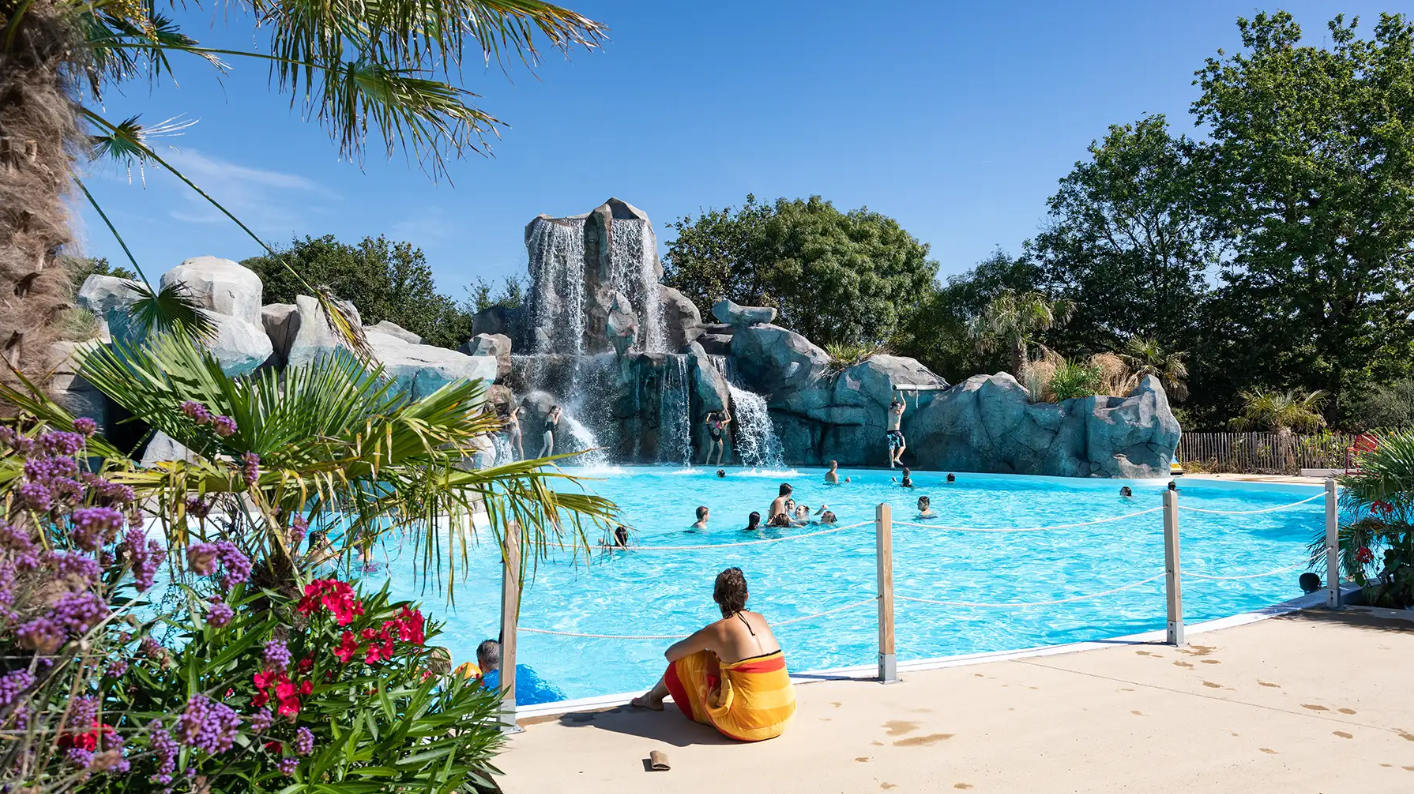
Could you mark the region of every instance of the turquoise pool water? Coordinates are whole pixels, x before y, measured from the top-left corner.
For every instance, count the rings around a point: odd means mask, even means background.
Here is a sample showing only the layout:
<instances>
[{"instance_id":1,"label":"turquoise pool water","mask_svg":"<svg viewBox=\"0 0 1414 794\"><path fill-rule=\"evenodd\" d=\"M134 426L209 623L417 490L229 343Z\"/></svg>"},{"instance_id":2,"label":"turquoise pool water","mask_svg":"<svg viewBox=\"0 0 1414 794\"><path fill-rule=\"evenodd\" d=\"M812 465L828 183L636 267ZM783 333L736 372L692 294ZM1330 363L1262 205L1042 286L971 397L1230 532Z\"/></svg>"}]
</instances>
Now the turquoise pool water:
<instances>
[{"instance_id":1,"label":"turquoise pool water","mask_svg":"<svg viewBox=\"0 0 1414 794\"><path fill-rule=\"evenodd\" d=\"M821 527L742 532L752 509L765 513L781 482L792 483L797 501L814 509L826 503L844 525L873 519L877 503L889 502L896 521L915 521L917 496L928 495L940 519L923 523L990 528L1053 526L1121 516L1160 506L1165 481L1127 481L960 474L955 484L944 484L944 473L916 472L914 490L899 488L885 471L845 472L854 482L827 486L819 469L751 473L731 468L724 480L709 470L627 467L583 474L597 478L585 486L619 504L638 551L594 554L588 562L560 552L540 561L523 595L521 626L586 634L685 635L719 616L710 597L715 574L729 565L743 568L751 590L750 607L777 623L870 598L875 589L875 539L872 525L793 542L702 550L650 552L652 546L721 544L802 534ZM1117 521L1045 532L984 534L905 526L894 527L895 591L898 596L987 603L1051 601L1114 589L1163 572L1162 512ZM896 635L900 661L1109 638L1165 626L1163 580L1153 582L1100 598L1042 607L996 608L897 602ZM1303 563L1306 543L1324 526L1323 499L1287 510L1236 516L1181 512L1182 565L1186 574L1245 575ZM609 640L520 633L518 658L571 699L648 688L662 672L666 640ZM440 641L458 662L473 660L476 644L499 633L500 556L489 543L473 552L470 576L457 586L455 608L414 580L411 549L390 541L380 554L395 593L424 601L426 609L449 624ZM874 663L877 651L876 610L867 606L783 626L777 632L792 670L805 671ZM1240 613L1300 596L1299 569L1241 582L1184 578L1185 619L1193 622ZM1180 480L1180 505L1210 510L1251 511L1284 505L1317 494L1318 488ZM708 530L689 530L698 504L711 508ZM1133 499L1118 496L1122 484L1134 489Z\"/></svg>"}]
</instances>

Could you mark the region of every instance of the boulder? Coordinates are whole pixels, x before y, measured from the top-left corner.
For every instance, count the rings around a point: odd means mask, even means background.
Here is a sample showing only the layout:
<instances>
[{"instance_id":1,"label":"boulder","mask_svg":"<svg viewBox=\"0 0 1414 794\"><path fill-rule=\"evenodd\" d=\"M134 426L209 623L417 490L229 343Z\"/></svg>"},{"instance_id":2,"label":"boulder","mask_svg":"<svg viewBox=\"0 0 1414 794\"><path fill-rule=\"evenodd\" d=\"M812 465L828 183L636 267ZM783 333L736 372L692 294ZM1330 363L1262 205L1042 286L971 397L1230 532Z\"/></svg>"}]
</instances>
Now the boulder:
<instances>
[{"instance_id":1,"label":"boulder","mask_svg":"<svg viewBox=\"0 0 1414 794\"><path fill-rule=\"evenodd\" d=\"M713 316L720 322L735 327L739 327L757 324L772 323L777 315L777 309L770 307L748 307L737 304L729 299L724 299L713 305L712 310Z\"/></svg>"},{"instance_id":2,"label":"boulder","mask_svg":"<svg viewBox=\"0 0 1414 794\"><path fill-rule=\"evenodd\" d=\"M195 454L163 432L156 431L144 450L140 459L141 466L150 467L159 462L167 462L180 461L193 462L198 458Z\"/></svg>"},{"instance_id":3,"label":"boulder","mask_svg":"<svg viewBox=\"0 0 1414 794\"><path fill-rule=\"evenodd\" d=\"M231 376L239 376L249 374L271 359L273 350L272 344L262 327L237 317L211 312L207 316L216 328L216 336L207 345L221 365L222 371Z\"/></svg>"},{"instance_id":4,"label":"boulder","mask_svg":"<svg viewBox=\"0 0 1414 794\"><path fill-rule=\"evenodd\" d=\"M826 353L801 335L775 325L763 324L740 328L732 338L731 355L736 364L736 370L749 389L767 395L803 390L815 384L825 373L830 360Z\"/></svg>"},{"instance_id":5,"label":"boulder","mask_svg":"<svg viewBox=\"0 0 1414 794\"><path fill-rule=\"evenodd\" d=\"M100 433L106 433L108 428L108 409L105 396L80 374L73 354L81 348L93 344L67 341L60 341L51 346L51 358L54 363L53 374L48 385L49 393L52 399L76 418L85 417L93 419L98 424Z\"/></svg>"},{"instance_id":6,"label":"boulder","mask_svg":"<svg viewBox=\"0 0 1414 794\"><path fill-rule=\"evenodd\" d=\"M632 310L632 306L627 297L617 292L607 319L606 330L607 337L614 350L620 357L624 356L634 343L638 330L638 321Z\"/></svg>"},{"instance_id":7,"label":"boulder","mask_svg":"<svg viewBox=\"0 0 1414 794\"><path fill-rule=\"evenodd\" d=\"M273 363L278 366L284 366L299 323L298 309L296 304L268 304L261 309L261 324L270 340L274 355Z\"/></svg>"},{"instance_id":8,"label":"boulder","mask_svg":"<svg viewBox=\"0 0 1414 794\"><path fill-rule=\"evenodd\" d=\"M415 333L408 331L400 326L387 320L383 320L366 328L397 337L411 344L419 344L423 342L423 338Z\"/></svg>"},{"instance_id":9,"label":"boulder","mask_svg":"<svg viewBox=\"0 0 1414 794\"><path fill-rule=\"evenodd\" d=\"M401 338L366 328L366 337L376 360L383 365L385 375L394 381L402 391L414 400L426 397L450 382L466 379L480 379L489 387L496 377L497 363L495 358L487 356L470 356L453 350L427 345L409 343Z\"/></svg>"},{"instance_id":10,"label":"boulder","mask_svg":"<svg viewBox=\"0 0 1414 794\"><path fill-rule=\"evenodd\" d=\"M490 356L496 358L497 362L496 382L503 382L511 372L511 357L512 343L508 336L500 334L480 334L473 337L461 347L460 352L473 356Z\"/></svg>"},{"instance_id":11,"label":"boulder","mask_svg":"<svg viewBox=\"0 0 1414 794\"><path fill-rule=\"evenodd\" d=\"M487 334L499 334L509 336L518 347L529 347L528 340L520 339L522 321L526 310L522 307L493 306L476 313L473 317L472 335Z\"/></svg>"},{"instance_id":12,"label":"boulder","mask_svg":"<svg viewBox=\"0 0 1414 794\"><path fill-rule=\"evenodd\" d=\"M712 355L729 355L731 351L731 344L732 336L717 334L703 334L698 336L694 343L699 344L706 353Z\"/></svg>"},{"instance_id":13,"label":"boulder","mask_svg":"<svg viewBox=\"0 0 1414 794\"><path fill-rule=\"evenodd\" d=\"M75 297L75 304L79 307L88 310L98 318L100 324L99 337L107 342L112 339L110 323L117 323L122 329L127 327L128 310L139 296L134 289L140 285L134 281L110 276L93 274L87 277Z\"/></svg>"},{"instance_id":14,"label":"boulder","mask_svg":"<svg viewBox=\"0 0 1414 794\"><path fill-rule=\"evenodd\" d=\"M663 286L660 289L663 327L668 349L677 350L694 340L702 334L702 324L700 311L691 301L679 291L671 287Z\"/></svg>"},{"instance_id":15,"label":"boulder","mask_svg":"<svg viewBox=\"0 0 1414 794\"><path fill-rule=\"evenodd\" d=\"M260 323L263 287L261 280L254 272L233 261L210 256L203 256L186 260L163 275L160 284L163 289L177 283L184 285L190 297L201 307L211 312L234 317L256 325Z\"/></svg>"},{"instance_id":16,"label":"boulder","mask_svg":"<svg viewBox=\"0 0 1414 794\"><path fill-rule=\"evenodd\" d=\"M309 296L297 296L296 301L296 311L289 321L292 325L289 341L283 357L288 366L298 366L310 363L321 356L346 347L329 323L327 316L318 300ZM356 309L349 305L354 321L359 322Z\"/></svg>"}]
</instances>

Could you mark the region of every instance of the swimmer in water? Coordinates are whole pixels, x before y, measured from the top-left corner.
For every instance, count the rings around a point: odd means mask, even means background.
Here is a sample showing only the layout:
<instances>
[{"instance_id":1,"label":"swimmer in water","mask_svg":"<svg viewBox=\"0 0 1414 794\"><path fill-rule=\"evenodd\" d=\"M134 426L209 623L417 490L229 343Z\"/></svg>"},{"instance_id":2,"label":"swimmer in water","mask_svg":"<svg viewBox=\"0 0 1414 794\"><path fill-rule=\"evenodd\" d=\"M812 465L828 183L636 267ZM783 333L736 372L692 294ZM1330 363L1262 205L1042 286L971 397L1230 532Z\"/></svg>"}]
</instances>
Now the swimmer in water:
<instances>
[{"instance_id":1,"label":"swimmer in water","mask_svg":"<svg viewBox=\"0 0 1414 794\"><path fill-rule=\"evenodd\" d=\"M615 528L614 535L615 545L621 548L626 548L628 545L629 534L626 526L620 525Z\"/></svg>"},{"instance_id":2,"label":"swimmer in water","mask_svg":"<svg viewBox=\"0 0 1414 794\"><path fill-rule=\"evenodd\" d=\"M719 478L726 478L726 473L724 469L718 469L716 472L716 476Z\"/></svg>"},{"instance_id":3,"label":"swimmer in water","mask_svg":"<svg viewBox=\"0 0 1414 794\"><path fill-rule=\"evenodd\" d=\"M948 473L946 477L946 483L956 483L956 478L953 473Z\"/></svg>"},{"instance_id":4,"label":"swimmer in water","mask_svg":"<svg viewBox=\"0 0 1414 794\"><path fill-rule=\"evenodd\" d=\"M930 504L930 498L926 496L920 496L917 501L918 513L918 517L923 519L936 518L938 514L931 510Z\"/></svg>"},{"instance_id":5,"label":"swimmer in water","mask_svg":"<svg viewBox=\"0 0 1414 794\"><path fill-rule=\"evenodd\" d=\"M761 513L753 511L749 516L749 522L747 527L745 527L744 531L755 531L761 529L760 523L761 519Z\"/></svg>"},{"instance_id":6,"label":"swimmer in water","mask_svg":"<svg viewBox=\"0 0 1414 794\"><path fill-rule=\"evenodd\" d=\"M1119 495L1123 498L1132 498L1133 494L1131 488L1128 486L1122 486L1120 490Z\"/></svg>"},{"instance_id":7,"label":"swimmer in water","mask_svg":"<svg viewBox=\"0 0 1414 794\"><path fill-rule=\"evenodd\" d=\"M904 467L902 471L902 480L890 478L899 483L901 487L909 488L913 488L914 485L911 479L911 471L908 467Z\"/></svg>"},{"instance_id":8,"label":"swimmer in water","mask_svg":"<svg viewBox=\"0 0 1414 794\"><path fill-rule=\"evenodd\" d=\"M691 528L701 530L707 528L707 523L710 512L708 507L699 505L696 509L697 522L693 524Z\"/></svg>"}]
</instances>

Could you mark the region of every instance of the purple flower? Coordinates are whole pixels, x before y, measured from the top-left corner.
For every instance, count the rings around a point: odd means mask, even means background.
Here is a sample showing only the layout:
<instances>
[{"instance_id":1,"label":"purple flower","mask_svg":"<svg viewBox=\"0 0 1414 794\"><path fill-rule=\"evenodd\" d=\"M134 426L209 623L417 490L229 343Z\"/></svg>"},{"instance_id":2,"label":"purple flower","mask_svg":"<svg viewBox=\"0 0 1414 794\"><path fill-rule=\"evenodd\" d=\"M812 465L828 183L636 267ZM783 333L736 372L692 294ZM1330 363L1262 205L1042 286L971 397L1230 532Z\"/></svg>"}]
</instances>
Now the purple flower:
<instances>
[{"instance_id":1,"label":"purple flower","mask_svg":"<svg viewBox=\"0 0 1414 794\"><path fill-rule=\"evenodd\" d=\"M292 746L297 755L306 756L313 752L315 743L314 736L310 730L306 727L300 727L297 731Z\"/></svg>"},{"instance_id":2,"label":"purple flower","mask_svg":"<svg viewBox=\"0 0 1414 794\"><path fill-rule=\"evenodd\" d=\"M74 420L73 427L76 432L87 438L93 436L97 430L97 424L94 419L87 417L79 417Z\"/></svg>"},{"instance_id":3,"label":"purple flower","mask_svg":"<svg viewBox=\"0 0 1414 794\"><path fill-rule=\"evenodd\" d=\"M150 740L150 745L159 762L157 768L157 773L151 776L150 781L163 784L169 784L172 780L172 774L176 768L176 758L180 750L178 743L174 740L170 733L165 730L161 721L155 721L149 726Z\"/></svg>"},{"instance_id":4,"label":"purple flower","mask_svg":"<svg viewBox=\"0 0 1414 794\"><path fill-rule=\"evenodd\" d=\"M293 776L298 769L300 764L299 758L293 757L284 757L278 764L278 768L281 773L286 776Z\"/></svg>"},{"instance_id":5,"label":"purple flower","mask_svg":"<svg viewBox=\"0 0 1414 794\"><path fill-rule=\"evenodd\" d=\"M246 452L241 455L243 466L243 476L248 486L253 487L258 483L260 472L259 466L260 462L259 456L253 452Z\"/></svg>"},{"instance_id":6,"label":"purple flower","mask_svg":"<svg viewBox=\"0 0 1414 794\"><path fill-rule=\"evenodd\" d=\"M51 565L58 576L74 576L91 583L98 583L101 578L101 568L97 560L79 553L51 552L46 555L47 562Z\"/></svg>"},{"instance_id":7,"label":"purple flower","mask_svg":"<svg viewBox=\"0 0 1414 794\"><path fill-rule=\"evenodd\" d=\"M71 537L76 546L87 551L92 551L114 538L123 525L123 516L119 511L109 507L88 507L74 510L70 518L71 526Z\"/></svg>"},{"instance_id":8,"label":"purple flower","mask_svg":"<svg viewBox=\"0 0 1414 794\"><path fill-rule=\"evenodd\" d=\"M140 591L145 591L152 586L157 571L165 559L166 551L155 541L147 540L144 532L137 528L131 528L125 533L121 549L129 556L129 562L133 571L136 585Z\"/></svg>"},{"instance_id":9,"label":"purple flower","mask_svg":"<svg viewBox=\"0 0 1414 794\"><path fill-rule=\"evenodd\" d=\"M64 644L65 634L62 628L48 617L41 617L32 620L16 628L16 634L20 642L21 646L41 654L53 654Z\"/></svg>"},{"instance_id":10,"label":"purple flower","mask_svg":"<svg viewBox=\"0 0 1414 794\"><path fill-rule=\"evenodd\" d=\"M81 696L71 701L69 719L66 727L87 729L96 724L99 708L98 700L91 696Z\"/></svg>"},{"instance_id":11,"label":"purple flower","mask_svg":"<svg viewBox=\"0 0 1414 794\"><path fill-rule=\"evenodd\" d=\"M36 679L30 671L22 668L11 672L0 678L0 708L5 708L16 702L28 689L34 685Z\"/></svg>"},{"instance_id":12,"label":"purple flower","mask_svg":"<svg viewBox=\"0 0 1414 794\"><path fill-rule=\"evenodd\" d=\"M200 497L191 497L186 502L186 512L200 520L206 518L209 514L212 505Z\"/></svg>"},{"instance_id":13,"label":"purple flower","mask_svg":"<svg viewBox=\"0 0 1414 794\"><path fill-rule=\"evenodd\" d=\"M105 600L95 593L87 591L65 593L55 600L50 613L55 622L73 634L83 634L106 617L109 613L109 607Z\"/></svg>"},{"instance_id":14,"label":"purple flower","mask_svg":"<svg viewBox=\"0 0 1414 794\"><path fill-rule=\"evenodd\" d=\"M291 522L291 527L289 533L289 542L292 550L297 550L307 535L308 521L303 515L295 515Z\"/></svg>"},{"instance_id":15,"label":"purple flower","mask_svg":"<svg viewBox=\"0 0 1414 794\"><path fill-rule=\"evenodd\" d=\"M251 714L248 719L251 729L256 733L261 733L268 729L274 721L274 714L267 708L260 708Z\"/></svg>"},{"instance_id":16,"label":"purple flower","mask_svg":"<svg viewBox=\"0 0 1414 794\"><path fill-rule=\"evenodd\" d=\"M217 560L217 545L210 543L197 543L189 546L186 555L188 568L194 574L200 576L208 576L214 572Z\"/></svg>"},{"instance_id":17,"label":"purple flower","mask_svg":"<svg viewBox=\"0 0 1414 794\"><path fill-rule=\"evenodd\" d=\"M227 438L235 434L237 430L237 424L231 417L222 415L215 417L212 421L213 431L220 437Z\"/></svg>"},{"instance_id":18,"label":"purple flower","mask_svg":"<svg viewBox=\"0 0 1414 794\"><path fill-rule=\"evenodd\" d=\"M130 771L131 764L119 749L112 749L96 755L89 767L90 771L97 772L109 772L115 774L125 774ZM116 734L112 734L109 738L116 740L121 738Z\"/></svg>"},{"instance_id":19,"label":"purple flower","mask_svg":"<svg viewBox=\"0 0 1414 794\"><path fill-rule=\"evenodd\" d=\"M203 405L194 401L186 401L181 406L181 411L187 416L195 421L198 425L205 424L211 421L211 415L207 408Z\"/></svg>"},{"instance_id":20,"label":"purple flower","mask_svg":"<svg viewBox=\"0 0 1414 794\"><path fill-rule=\"evenodd\" d=\"M249 577L252 567L251 561L231 541L217 541L218 556L224 569L224 573L220 580L220 584L224 589L229 590L236 584L245 582Z\"/></svg>"},{"instance_id":21,"label":"purple flower","mask_svg":"<svg viewBox=\"0 0 1414 794\"><path fill-rule=\"evenodd\" d=\"M10 426L0 426L0 445L6 446L10 446L16 437L15 431Z\"/></svg>"},{"instance_id":22,"label":"purple flower","mask_svg":"<svg viewBox=\"0 0 1414 794\"><path fill-rule=\"evenodd\" d=\"M119 657L107 661L104 670L104 676L111 678L120 678L127 672L128 666L128 662L125 658Z\"/></svg>"},{"instance_id":23,"label":"purple flower","mask_svg":"<svg viewBox=\"0 0 1414 794\"><path fill-rule=\"evenodd\" d=\"M46 484L53 479L61 477L73 477L79 475L79 466L73 458L67 457L32 457L27 459L24 465L25 476L31 481Z\"/></svg>"},{"instance_id":24,"label":"purple flower","mask_svg":"<svg viewBox=\"0 0 1414 794\"><path fill-rule=\"evenodd\" d=\"M11 448L17 453L23 455L29 455L34 451L35 445L33 439L23 436L16 436L11 442Z\"/></svg>"},{"instance_id":25,"label":"purple flower","mask_svg":"<svg viewBox=\"0 0 1414 794\"><path fill-rule=\"evenodd\" d=\"M284 671L291 661L291 655L285 643L280 640L269 640L264 644L263 661L266 671Z\"/></svg>"},{"instance_id":26,"label":"purple flower","mask_svg":"<svg viewBox=\"0 0 1414 794\"><path fill-rule=\"evenodd\" d=\"M234 742L241 719L235 711L202 695L193 695L188 702L186 709L178 720L175 731L179 742L212 755L216 755L230 749Z\"/></svg>"},{"instance_id":27,"label":"purple flower","mask_svg":"<svg viewBox=\"0 0 1414 794\"><path fill-rule=\"evenodd\" d=\"M48 486L53 496L60 501L72 504L79 502L83 495L83 488L80 483L71 478L65 477L59 477L50 481Z\"/></svg>"},{"instance_id":28,"label":"purple flower","mask_svg":"<svg viewBox=\"0 0 1414 794\"><path fill-rule=\"evenodd\" d=\"M39 551L29 533L24 527L0 521L0 548L13 552L13 558L16 569L21 570L32 570L38 567L40 563Z\"/></svg>"},{"instance_id":29,"label":"purple flower","mask_svg":"<svg viewBox=\"0 0 1414 794\"><path fill-rule=\"evenodd\" d=\"M218 597L213 596L210 600L208 608L207 618L207 622L214 627L221 627L226 625L234 616L234 610Z\"/></svg>"},{"instance_id":30,"label":"purple flower","mask_svg":"<svg viewBox=\"0 0 1414 794\"><path fill-rule=\"evenodd\" d=\"M140 649L143 654L149 658L155 660L161 660L165 655L165 651L160 644L155 639L150 636L144 636L140 641Z\"/></svg>"},{"instance_id":31,"label":"purple flower","mask_svg":"<svg viewBox=\"0 0 1414 794\"><path fill-rule=\"evenodd\" d=\"M40 445L52 455L72 456L82 451L85 445L85 437L77 433L61 431L50 431L42 434L39 439Z\"/></svg>"},{"instance_id":32,"label":"purple flower","mask_svg":"<svg viewBox=\"0 0 1414 794\"><path fill-rule=\"evenodd\" d=\"M10 621L16 620L16 613L12 610L15 594L15 567L12 561L5 559L0 559L0 618Z\"/></svg>"},{"instance_id":33,"label":"purple flower","mask_svg":"<svg viewBox=\"0 0 1414 794\"><path fill-rule=\"evenodd\" d=\"M93 760L93 752L77 747L71 747L66 754L66 760L75 766L81 769L87 769Z\"/></svg>"},{"instance_id":34,"label":"purple flower","mask_svg":"<svg viewBox=\"0 0 1414 794\"><path fill-rule=\"evenodd\" d=\"M52 497L49 490L43 485L37 482L30 482L21 486L18 490L19 501L23 506L38 512L46 512L52 507Z\"/></svg>"},{"instance_id":35,"label":"purple flower","mask_svg":"<svg viewBox=\"0 0 1414 794\"><path fill-rule=\"evenodd\" d=\"M131 487L109 481L91 473L83 473L84 481L91 491L108 500L125 505L129 504L135 500L135 493Z\"/></svg>"}]
</instances>

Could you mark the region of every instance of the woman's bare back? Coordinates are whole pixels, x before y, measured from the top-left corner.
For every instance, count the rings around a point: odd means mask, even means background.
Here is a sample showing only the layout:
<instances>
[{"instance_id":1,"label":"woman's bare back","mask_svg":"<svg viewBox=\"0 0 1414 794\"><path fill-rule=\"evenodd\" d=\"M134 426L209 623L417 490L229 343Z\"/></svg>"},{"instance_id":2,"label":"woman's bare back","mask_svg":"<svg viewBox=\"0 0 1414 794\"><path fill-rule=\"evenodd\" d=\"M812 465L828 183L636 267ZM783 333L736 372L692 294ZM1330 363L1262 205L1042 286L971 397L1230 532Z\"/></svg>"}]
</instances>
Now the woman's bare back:
<instances>
[{"instance_id":1,"label":"woman's bare back","mask_svg":"<svg viewBox=\"0 0 1414 794\"><path fill-rule=\"evenodd\" d=\"M743 610L719 621L715 626L719 631L720 647L714 649L722 663L732 663L777 651L781 649L765 619L759 614Z\"/></svg>"}]
</instances>

